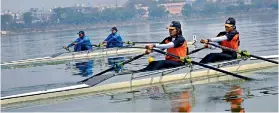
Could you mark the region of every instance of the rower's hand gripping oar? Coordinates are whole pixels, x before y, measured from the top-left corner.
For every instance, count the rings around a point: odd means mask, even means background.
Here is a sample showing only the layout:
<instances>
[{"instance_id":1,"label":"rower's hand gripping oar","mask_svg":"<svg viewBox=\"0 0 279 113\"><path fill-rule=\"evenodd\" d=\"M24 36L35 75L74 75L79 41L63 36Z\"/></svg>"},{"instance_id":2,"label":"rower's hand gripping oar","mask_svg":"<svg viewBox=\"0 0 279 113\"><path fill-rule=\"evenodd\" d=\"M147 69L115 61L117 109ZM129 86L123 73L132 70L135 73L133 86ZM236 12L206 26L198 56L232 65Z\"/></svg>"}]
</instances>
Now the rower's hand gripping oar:
<instances>
[{"instance_id":1,"label":"rower's hand gripping oar","mask_svg":"<svg viewBox=\"0 0 279 113\"><path fill-rule=\"evenodd\" d=\"M141 54L130 59L123 62L119 63L112 67L108 69L97 74L90 77L79 82L77 83L83 83L91 79L95 79L93 78L96 77L106 73L113 70L118 67L121 66L122 66L129 63L142 57L146 54L144 53L145 54ZM99 84L97 83L93 85Z\"/></svg>"},{"instance_id":2,"label":"rower's hand gripping oar","mask_svg":"<svg viewBox=\"0 0 279 113\"><path fill-rule=\"evenodd\" d=\"M154 49L150 49L152 50L159 53L170 56L174 58L177 58L182 60L186 63L197 65L207 68L217 71L230 75L232 75L232 76L246 80L255 80L253 79L248 77L242 76L238 74L233 73L217 68L207 65L193 61L188 57L189 58L181 58L178 56L174 55L170 53L165 52L160 50Z\"/></svg>"},{"instance_id":3,"label":"rower's hand gripping oar","mask_svg":"<svg viewBox=\"0 0 279 113\"><path fill-rule=\"evenodd\" d=\"M205 43L216 47L217 47L224 50L228 50L231 51L236 52L241 55L247 57L251 57L262 60L273 63L278 64L278 63L279 62L268 59L258 56L254 55L251 54L246 51L237 50L239 51L229 48L223 46L208 42L209 43Z\"/></svg>"}]
</instances>

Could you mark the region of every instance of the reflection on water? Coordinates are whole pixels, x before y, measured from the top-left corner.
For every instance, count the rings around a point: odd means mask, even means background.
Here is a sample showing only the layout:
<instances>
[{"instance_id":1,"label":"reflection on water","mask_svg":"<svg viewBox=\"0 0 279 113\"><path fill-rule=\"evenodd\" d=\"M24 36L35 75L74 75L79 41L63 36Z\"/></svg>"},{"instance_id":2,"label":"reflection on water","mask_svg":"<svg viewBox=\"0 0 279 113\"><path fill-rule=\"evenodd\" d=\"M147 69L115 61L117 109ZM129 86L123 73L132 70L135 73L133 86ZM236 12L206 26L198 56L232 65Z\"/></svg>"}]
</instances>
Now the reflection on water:
<instances>
[{"instance_id":1,"label":"reflection on water","mask_svg":"<svg viewBox=\"0 0 279 113\"><path fill-rule=\"evenodd\" d=\"M72 69L73 76L74 75L81 75L83 77L87 77L92 76L93 72L94 65L94 61L92 60L87 60L89 61L84 61L73 63L75 64L71 63L67 64L67 66L68 66L66 70L68 69Z\"/></svg>"},{"instance_id":2,"label":"reflection on water","mask_svg":"<svg viewBox=\"0 0 279 113\"><path fill-rule=\"evenodd\" d=\"M187 107L192 106L188 111L202 111L217 111L222 112L226 110L238 112L251 111L278 111L278 84L278 72L276 67L276 71L271 73L268 71L257 73L253 73L262 81L256 81L239 84L241 88L237 86L230 86L218 83L196 86L195 89L185 90L183 85L173 84L173 88L169 87L163 89L159 86L150 88L146 88L143 90L139 89L140 92L115 94L113 99L125 100L118 103L110 103L115 100L106 100L106 97L96 97L78 101L51 105L42 105L18 110L21 111L86 111L90 112L113 111L154 111L158 112L163 111L187 111ZM40 86L40 89L46 89L44 84L50 85L54 87L62 87L65 85L57 86L56 84L74 82L84 79L79 76L68 76L74 74L78 74L82 76L91 76L95 73L108 69L107 64L113 66L116 62L122 60L104 58L100 60L89 61L80 61L67 66L69 71L64 71L65 67L64 62L60 63L50 63L54 65L50 65L38 67L30 66L30 68L20 69L12 69L2 70L1 83L2 89L16 91L15 93L0 92L5 95L18 94L23 92L30 92L29 89L39 90L35 87ZM68 38L77 35L70 32L38 34L13 36L6 36L2 38L1 52L6 53L1 55L2 61L6 61L30 58L43 57L62 51L61 47L66 43L70 42L73 38ZM247 50L254 54L261 55L271 55L278 54L278 26L278 13L255 16L249 15L237 18L239 24L237 26L241 34L241 50ZM163 40L168 33L164 28L167 21L162 24L150 24L126 27L122 27L121 34L128 41L144 41L142 40L154 41ZM181 21L182 25L187 25L183 29L185 38L189 40L192 35L197 35L198 40L205 37L215 36L218 31L223 30L223 22L227 17L214 19L203 21ZM86 30L91 33L87 35L96 42L102 41L107 28L102 29ZM194 54L194 57L202 57L209 53L220 51L217 48L216 50L204 51ZM140 59L133 62L133 64L147 64L145 59ZM247 95L246 88L251 88L251 94ZM242 95L242 98L231 98L235 95ZM102 104L110 106L109 108L104 109ZM138 68L134 65L128 68ZM179 89L179 91L170 91L175 89ZM240 93L233 90L241 90ZM225 92L231 90L229 94ZM264 104L269 102L271 105ZM51 37L59 37L57 38L49 38ZM43 42L45 46L41 46ZM55 42L55 46L51 45ZM25 87L29 88L25 91ZM243 105L243 104L245 104L245 111ZM46 46L49 49L45 50Z\"/></svg>"},{"instance_id":3,"label":"reflection on water","mask_svg":"<svg viewBox=\"0 0 279 113\"><path fill-rule=\"evenodd\" d=\"M101 62L97 60L88 59L90 60L83 61L85 60L70 62L66 64L67 66L66 70L67 70L71 69L72 75L79 75L83 77L88 77L93 76L94 70L94 66L99 66L97 65L99 64L103 64L104 62L104 60L101 61L102 63L98 63ZM124 61L125 59L125 57L112 57L107 59L109 67L112 67L119 63ZM123 68L122 66L118 66L114 71L117 73L121 71ZM100 66L102 67L102 65L99 65Z\"/></svg>"},{"instance_id":4,"label":"reflection on water","mask_svg":"<svg viewBox=\"0 0 279 113\"><path fill-rule=\"evenodd\" d=\"M229 92L226 93L224 97L225 97L226 102L230 103L231 107L231 112L236 113L234 112L243 113L245 112L245 110L242 106L242 104L244 100L245 99L241 97L243 97L243 89L239 86L232 86L232 87Z\"/></svg>"},{"instance_id":5,"label":"reflection on water","mask_svg":"<svg viewBox=\"0 0 279 113\"><path fill-rule=\"evenodd\" d=\"M122 66L118 66L117 64L124 61L125 60L124 57L111 57L113 58L108 58L108 65L111 67L116 66L115 70L113 70L117 73L118 73L124 68Z\"/></svg>"},{"instance_id":6,"label":"reflection on water","mask_svg":"<svg viewBox=\"0 0 279 113\"><path fill-rule=\"evenodd\" d=\"M172 105L171 113L172 112L191 112L192 107L191 100L191 95L189 91L184 91L178 96L178 100L173 100Z\"/></svg>"}]
</instances>

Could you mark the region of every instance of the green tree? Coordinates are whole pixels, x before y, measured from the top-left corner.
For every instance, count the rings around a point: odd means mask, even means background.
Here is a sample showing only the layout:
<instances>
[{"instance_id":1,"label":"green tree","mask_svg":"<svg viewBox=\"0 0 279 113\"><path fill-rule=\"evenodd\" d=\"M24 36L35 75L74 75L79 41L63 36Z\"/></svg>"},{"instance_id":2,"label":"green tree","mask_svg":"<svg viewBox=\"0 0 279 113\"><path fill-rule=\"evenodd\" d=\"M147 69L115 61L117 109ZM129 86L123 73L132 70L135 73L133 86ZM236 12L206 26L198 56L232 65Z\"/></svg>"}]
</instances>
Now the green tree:
<instances>
[{"instance_id":1,"label":"green tree","mask_svg":"<svg viewBox=\"0 0 279 113\"><path fill-rule=\"evenodd\" d=\"M207 3L206 0L197 0L193 3L193 7L201 7L205 5Z\"/></svg>"},{"instance_id":2,"label":"green tree","mask_svg":"<svg viewBox=\"0 0 279 113\"><path fill-rule=\"evenodd\" d=\"M3 30L7 30L12 23L13 22L13 18L12 15L8 14L3 14L5 15L1 15L1 29Z\"/></svg>"},{"instance_id":3,"label":"green tree","mask_svg":"<svg viewBox=\"0 0 279 113\"><path fill-rule=\"evenodd\" d=\"M203 6L205 7L200 11L200 13L205 15L209 15L213 13L216 13L221 11L219 6L217 5L219 4L213 3L207 3Z\"/></svg>"},{"instance_id":4,"label":"green tree","mask_svg":"<svg viewBox=\"0 0 279 113\"><path fill-rule=\"evenodd\" d=\"M27 25L31 25L32 23L33 17L31 12L27 12L23 14L23 19L25 24Z\"/></svg>"},{"instance_id":5,"label":"green tree","mask_svg":"<svg viewBox=\"0 0 279 113\"><path fill-rule=\"evenodd\" d=\"M144 9L141 8L137 10L137 15L139 15L141 17L146 14L147 11Z\"/></svg>"},{"instance_id":6,"label":"green tree","mask_svg":"<svg viewBox=\"0 0 279 113\"><path fill-rule=\"evenodd\" d=\"M149 16L153 18L156 17L164 17L168 15L170 13L168 12L167 12L165 7L163 6L151 5L153 6L149 7Z\"/></svg>"},{"instance_id":7,"label":"green tree","mask_svg":"<svg viewBox=\"0 0 279 113\"><path fill-rule=\"evenodd\" d=\"M191 5L189 4L185 4L183 7L182 11L182 15L186 17L190 17L192 15L193 9Z\"/></svg>"}]
</instances>

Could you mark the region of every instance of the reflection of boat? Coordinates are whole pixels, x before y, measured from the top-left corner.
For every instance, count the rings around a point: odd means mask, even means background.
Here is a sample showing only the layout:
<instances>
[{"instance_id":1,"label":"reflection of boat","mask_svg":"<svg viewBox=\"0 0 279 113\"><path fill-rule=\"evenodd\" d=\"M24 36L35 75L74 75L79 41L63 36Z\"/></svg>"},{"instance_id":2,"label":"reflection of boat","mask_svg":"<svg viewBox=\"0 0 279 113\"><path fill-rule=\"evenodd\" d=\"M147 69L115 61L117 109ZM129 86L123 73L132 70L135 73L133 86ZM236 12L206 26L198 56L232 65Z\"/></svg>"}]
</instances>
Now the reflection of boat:
<instances>
[{"instance_id":1,"label":"reflection of boat","mask_svg":"<svg viewBox=\"0 0 279 113\"><path fill-rule=\"evenodd\" d=\"M179 82L187 80L192 82L191 85L199 84L203 84L228 80L234 80L235 78L231 76L222 73L207 69L195 66L191 68L187 66L182 66L175 68L155 71L135 73L128 73L124 74L125 76L120 76L122 74L109 74L96 77L94 80L86 82L83 84L75 85L67 87L52 89L47 90L27 93L14 95L3 97L1 97L1 105L6 104L27 101L38 100L50 98L70 96L77 95L87 94L89 93L94 94L109 91L114 93L118 91L129 90L140 87L152 85L157 84L168 84L176 82ZM238 59L236 60L222 62L218 63L210 64L211 65L224 70L237 73L252 71L269 68L275 67L279 66L276 64L255 60L257 61ZM107 83L101 84L97 86L92 87L92 82L99 81L98 79L105 79L110 78L113 83ZM123 77L123 79L128 81L115 81L119 77ZM251 74L246 74L242 76L248 76ZM129 75L131 77L126 77ZM111 77L115 77L115 79L112 78Z\"/></svg>"},{"instance_id":2,"label":"reflection of boat","mask_svg":"<svg viewBox=\"0 0 279 113\"><path fill-rule=\"evenodd\" d=\"M78 69L78 73L74 73L73 75L80 75L84 77L87 77L92 75L93 74L93 70L94 64L93 60L89 60L85 62L81 62L75 63L74 67L75 65L75 69Z\"/></svg>"},{"instance_id":3,"label":"reflection of boat","mask_svg":"<svg viewBox=\"0 0 279 113\"><path fill-rule=\"evenodd\" d=\"M231 112L236 113L236 112L240 113L244 113L245 111L245 110L242 106L243 100L244 102L243 93L243 89L241 87L237 86L232 86L231 90L230 91L226 93L225 97L226 101L227 102L231 104Z\"/></svg>"}]
</instances>

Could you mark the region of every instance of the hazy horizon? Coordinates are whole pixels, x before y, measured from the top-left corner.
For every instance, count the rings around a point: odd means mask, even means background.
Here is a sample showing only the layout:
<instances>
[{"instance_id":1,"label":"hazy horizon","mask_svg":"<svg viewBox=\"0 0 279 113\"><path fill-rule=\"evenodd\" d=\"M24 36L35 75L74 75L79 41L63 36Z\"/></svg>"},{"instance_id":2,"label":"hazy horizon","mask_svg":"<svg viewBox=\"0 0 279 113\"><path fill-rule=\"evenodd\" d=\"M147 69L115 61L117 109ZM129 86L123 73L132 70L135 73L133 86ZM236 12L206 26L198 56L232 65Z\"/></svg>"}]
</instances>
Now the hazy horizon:
<instances>
[{"instance_id":1,"label":"hazy horizon","mask_svg":"<svg viewBox=\"0 0 279 113\"><path fill-rule=\"evenodd\" d=\"M20 11L20 12L24 11L28 11L31 8L48 8L46 9L52 8L56 6L72 6L75 4L83 4L87 6L89 5L92 6L92 5L97 6L101 4L108 4L112 5L117 3L119 5L123 5L127 0L1 0L1 10L9 10L12 12L16 12Z\"/></svg>"}]
</instances>

